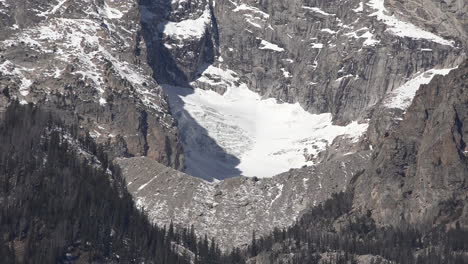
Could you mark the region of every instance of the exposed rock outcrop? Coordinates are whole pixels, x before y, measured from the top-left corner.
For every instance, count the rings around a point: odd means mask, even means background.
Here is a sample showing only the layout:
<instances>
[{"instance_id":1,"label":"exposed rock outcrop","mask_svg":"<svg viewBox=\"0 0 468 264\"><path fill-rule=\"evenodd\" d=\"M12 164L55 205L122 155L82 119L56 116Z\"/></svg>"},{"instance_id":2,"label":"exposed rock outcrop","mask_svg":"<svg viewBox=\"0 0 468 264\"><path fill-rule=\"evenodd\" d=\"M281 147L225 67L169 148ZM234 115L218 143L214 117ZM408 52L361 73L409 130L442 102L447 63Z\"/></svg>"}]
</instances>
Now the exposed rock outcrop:
<instances>
[{"instance_id":1,"label":"exposed rock outcrop","mask_svg":"<svg viewBox=\"0 0 468 264\"><path fill-rule=\"evenodd\" d=\"M262 96L276 98L283 102L299 102L302 107L312 113L332 113L336 124L346 124L354 120L369 122L370 126L367 137L361 141L358 153L346 156L352 147L339 140L316 158L322 162L316 166L292 171L273 178L254 181L239 177L212 184L178 173L176 177L181 184L175 188L170 176L175 174L162 166L144 159L132 159L119 161L131 183L129 187L136 198L148 211L153 220L160 223L169 223L170 218L185 224L194 223L199 232L218 237L223 246L241 245L248 241L252 230L263 234L275 226L288 226L308 206L322 201L331 193L345 188L354 175L353 183L364 194L356 200L356 204L376 208L380 206L366 190L371 186L376 190L391 185L388 197L397 196L385 212L393 216L382 213L384 209L376 210L376 218L390 223L406 205L398 205L400 200L413 194L403 186L400 181L370 177L369 168L364 176L359 176L365 167L372 149L379 148L377 157L387 161L392 156L381 151L380 141L389 139L389 130L399 126L401 117L414 109L386 107L388 98L402 91L405 96L407 85L413 93L420 87L417 78L426 78L426 73L440 83L439 70L452 68L463 62L466 56L466 21L460 15L466 7L454 8L462 2L456 1L446 4L428 0L407 2L374 0L362 1L305 1L291 0L269 1L142 1L140 8L150 63L159 82L173 85L209 89L224 93L229 86L216 76L207 73L208 64L227 71L237 80ZM344 170L336 162L361 155L349 177L343 180ZM280 197L269 206L282 183L283 189ZM410 157L415 149L402 150L404 159ZM403 104L410 104L413 98L410 92ZM329 185L321 191L318 179ZM423 129L426 124L407 122L412 125L422 125L417 129ZM398 165L399 170L405 170L406 161ZM313 185L304 190L304 180ZM385 145L390 149L398 149L399 145ZM177 112L186 117L188 113L183 109ZM225 235L229 234L240 234L234 239ZM136 177L142 177L143 181L135 184ZM380 169L386 175L393 170ZM282 210L294 204L293 210ZM425 6L424 11L414 7ZM301 196L304 201L299 200L295 195ZM152 190L159 190L156 196ZM434 28L437 23L441 30ZM154 178L149 184L141 187Z\"/></svg>"},{"instance_id":2,"label":"exposed rock outcrop","mask_svg":"<svg viewBox=\"0 0 468 264\"><path fill-rule=\"evenodd\" d=\"M375 152L365 173L358 177L354 184L355 192L355 206L357 210L369 210L378 224L385 225L397 225L401 223L424 224L445 224L454 225L457 221L462 226L468 226L467 188L468 174L468 151L467 146L468 130L467 126L468 118L468 62L465 62L446 76L436 76L430 84L422 86L417 93L412 105L408 108L402 119L383 135L381 142Z\"/></svg>"},{"instance_id":3,"label":"exposed rock outcrop","mask_svg":"<svg viewBox=\"0 0 468 264\"><path fill-rule=\"evenodd\" d=\"M169 108L163 91L152 78L152 71L146 62L147 55L145 41L141 36L140 15L138 7L134 1L55 1L7 0L0 2L0 55L0 89L2 93L0 106L3 110L10 100L18 100L22 103L32 103L65 110L71 115L79 115L79 126L90 131L92 136L100 143L107 144L109 152L114 156L148 156L166 165L176 168L183 168L183 155L174 120L169 113Z\"/></svg>"}]
</instances>

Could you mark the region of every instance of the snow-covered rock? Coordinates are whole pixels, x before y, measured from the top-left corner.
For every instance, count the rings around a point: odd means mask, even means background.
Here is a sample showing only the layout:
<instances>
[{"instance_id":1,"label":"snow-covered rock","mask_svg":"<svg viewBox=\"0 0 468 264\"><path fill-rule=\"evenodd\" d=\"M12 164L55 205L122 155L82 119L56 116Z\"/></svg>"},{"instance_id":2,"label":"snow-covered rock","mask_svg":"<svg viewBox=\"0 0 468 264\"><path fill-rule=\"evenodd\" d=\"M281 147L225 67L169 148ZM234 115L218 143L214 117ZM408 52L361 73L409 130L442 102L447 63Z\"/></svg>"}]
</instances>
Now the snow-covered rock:
<instances>
[{"instance_id":1,"label":"snow-covered rock","mask_svg":"<svg viewBox=\"0 0 468 264\"><path fill-rule=\"evenodd\" d=\"M0 5L9 7L1 15L1 23L8 23L0 28L0 90L10 96L1 98L0 109L4 108L10 100L16 99L23 103L32 103L60 109L64 111L64 120L68 114L81 116L78 126L89 131L99 143L107 144L111 155L148 155L165 164L176 167L182 166L180 146L177 142L177 131L174 121L170 116L167 102L162 90L153 79L151 70L146 61L146 44L139 34L141 30L138 8L133 1L95 1L87 0L69 1L61 0L41 2L4 0Z\"/></svg>"},{"instance_id":2,"label":"snow-covered rock","mask_svg":"<svg viewBox=\"0 0 468 264\"><path fill-rule=\"evenodd\" d=\"M439 75L446 75L456 68L451 68L449 69L432 69L422 73L418 73L411 79L398 88L393 91L384 99L384 103L385 107L392 108L396 108L400 109L405 110L410 106L414 97L416 93L419 89L421 85L428 84L432 80L434 76Z\"/></svg>"}]
</instances>

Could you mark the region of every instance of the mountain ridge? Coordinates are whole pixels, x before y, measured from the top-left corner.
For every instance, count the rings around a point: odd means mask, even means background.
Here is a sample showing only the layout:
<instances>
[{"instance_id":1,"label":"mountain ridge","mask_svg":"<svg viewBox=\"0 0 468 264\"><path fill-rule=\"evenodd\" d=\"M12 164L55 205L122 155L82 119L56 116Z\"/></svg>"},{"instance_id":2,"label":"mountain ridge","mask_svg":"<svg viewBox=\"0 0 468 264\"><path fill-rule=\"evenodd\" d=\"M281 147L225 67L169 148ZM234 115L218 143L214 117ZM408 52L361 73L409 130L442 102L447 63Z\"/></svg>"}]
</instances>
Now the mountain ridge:
<instances>
[{"instance_id":1,"label":"mountain ridge","mask_svg":"<svg viewBox=\"0 0 468 264\"><path fill-rule=\"evenodd\" d=\"M352 217L369 216L378 228L396 223L466 227L466 150L466 90L467 6L463 0L444 1L428 0L397 1L391 0L277 0L218 0L122 0L64 0L48 2L33 0L1 0L0 5L0 113L15 101L60 111L64 124L76 126L81 133L89 131L91 139L104 147L103 152L122 167L130 191L139 207L147 210L152 223L170 225L171 219L179 229L194 224L197 234L217 238L224 249L238 246L249 247L253 231L259 236L267 235L276 228L292 227L311 207L318 206L333 194L352 189L354 193ZM193 178L182 171L200 177Z\"/></svg>"}]
</instances>

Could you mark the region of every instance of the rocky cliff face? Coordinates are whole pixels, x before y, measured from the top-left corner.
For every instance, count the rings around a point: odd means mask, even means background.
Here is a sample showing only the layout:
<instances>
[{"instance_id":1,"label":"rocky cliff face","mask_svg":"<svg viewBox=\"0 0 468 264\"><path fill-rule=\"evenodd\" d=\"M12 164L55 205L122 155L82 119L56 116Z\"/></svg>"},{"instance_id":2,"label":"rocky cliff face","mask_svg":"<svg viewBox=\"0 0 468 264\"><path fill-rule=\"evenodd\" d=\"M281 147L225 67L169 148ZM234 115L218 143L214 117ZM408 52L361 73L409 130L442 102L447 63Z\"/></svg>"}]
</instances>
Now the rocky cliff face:
<instances>
[{"instance_id":1,"label":"rocky cliff face","mask_svg":"<svg viewBox=\"0 0 468 264\"><path fill-rule=\"evenodd\" d=\"M445 76L436 76L431 83L422 86L417 93L412 104L407 110L402 119L395 124L382 136L382 140L374 154L365 173L358 177L354 184L356 197L355 204L356 209L370 210L375 221L382 225L398 224L404 222L415 224L445 224L454 225L457 221L462 226L468 226L467 204L468 150L466 145L468 134L467 126L468 116L468 96L467 92L468 70L468 61Z\"/></svg>"},{"instance_id":2,"label":"rocky cliff face","mask_svg":"<svg viewBox=\"0 0 468 264\"><path fill-rule=\"evenodd\" d=\"M49 2L28 0L20 1L0 1L0 53L0 74L1 106L3 110L10 100L19 100L22 104L31 103L44 105L65 110L71 115L80 116L79 126L90 131L92 136L100 143L107 144L110 152L115 156L148 156L168 166L179 168L183 167L183 156L174 121L170 115L164 93L152 78L152 71L146 61L147 52L145 42L141 35L140 16L137 4L133 1L91 1L87 0L73 1L62 0Z\"/></svg>"},{"instance_id":3,"label":"rocky cliff face","mask_svg":"<svg viewBox=\"0 0 468 264\"><path fill-rule=\"evenodd\" d=\"M468 10L468 7L465 1L461 0L436 1L432 0L419 0L403 1L389 0L386 4L393 7L396 11L397 15L400 14L406 17L410 21L416 25L427 28L431 32L436 32L443 36L450 36L458 40L465 48L467 45L467 35L466 28L468 24L468 21L465 15Z\"/></svg>"},{"instance_id":4,"label":"rocky cliff face","mask_svg":"<svg viewBox=\"0 0 468 264\"><path fill-rule=\"evenodd\" d=\"M199 1L146 1L142 8L147 12L145 23L159 25L151 27L153 36L159 35L150 45L161 55L158 67L171 81L180 84L197 79L197 72L203 72L205 65L214 63L222 68L229 68L238 74L248 87L266 97L273 97L285 102L299 102L303 108L313 113L331 112L338 123L346 123L353 120L365 118L368 111L387 93L399 87L409 77L420 71L424 71L437 67L452 67L458 65L465 55L466 33L464 29L467 20L461 17L466 8L460 1L446 4L433 1L410 1L403 4L399 2L378 0L364 1L237 1L224 0L215 2ZM215 91L224 92L225 88L214 86ZM168 69L167 61L171 62Z\"/></svg>"},{"instance_id":5,"label":"rocky cliff face","mask_svg":"<svg viewBox=\"0 0 468 264\"><path fill-rule=\"evenodd\" d=\"M456 67L466 57L466 20L462 15L466 7L459 1L440 3L433 1L411 1L404 4L394 1L373 0L365 1L211 1L202 0L184 1L140 1L142 32L148 48L148 58L156 79L176 99L171 100L172 112L183 128L181 136L187 160L187 171L200 177L211 178L210 172L195 167L204 162L195 156L205 156L212 160L222 157L221 161L212 162L221 179L243 173L241 153L231 150L231 145L240 145L219 135L220 130L229 137L242 138L244 142L257 142L255 138L245 136L245 131L232 135L227 126L239 131L244 130L233 122L218 120L220 115L227 115L236 120L230 113L221 112L206 104L195 109L184 99L189 95L198 93L197 89L212 90L222 94L240 87L246 87L263 98L275 98L281 103L299 103L302 108L313 114L330 114L335 125L346 125L354 121L362 123L373 122L377 107L384 98L421 73L435 69ZM314 156L315 144L304 144L305 156ZM269 155L288 152L284 149L277 149ZM306 157L301 164L309 164ZM332 140L326 140L329 146ZM421 6L429 7L422 10Z\"/></svg>"},{"instance_id":6,"label":"rocky cliff face","mask_svg":"<svg viewBox=\"0 0 468 264\"><path fill-rule=\"evenodd\" d=\"M396 14L397 8L387 2L381 1L247 1L235 3L227 0L218 2L215 8L217 12L219 22L220 42L220 53L226 64L247 78L250 87L263 95L279 98L287 102L299 102L306 109L314 113L331 112L336 121L343 123L364 117L367 110L381 99L384 94L399 87L405 78L415 73L436 67L445 67L458 64L458 56L463 53L457 35L438 36L421 27L407 23L405 16ZM280 49L265 48L267 43L271 43Z\"/></svg>"},{"instance_id":7,"label":"rocky cliff face","mask_svg":"<svg viewBox=\"0 0 468 264\"><path fill-rule=\"evenodd\" d=\"M200 177L221 179L245 173L243 156L250 154L231 149L240 147L245 150L260 139L248 135L244 128L229 120L220 120L225 116L237 121L237 116L228 111L223 112L209 104L195 105L185 99L190 95L199 93L197 89L213 90L221 94L246 87L264 98L275 98L281 103L299 103L302 108L313 114L330 114L335 125L346 125L354 121L365 123L371 118L375 107L387 95L421 72L437 68L449 68L457 65L465 58L464 44L465 34L458 34L456 30L433 31L430 26L440 19L434 15L442 13L451 19L440 23L446 28L464 26L464 20L459 18L460 12L449 6L437 5L416 24L411 23L406 14L397 12L402 6L396 3L379 0L363 1L279 1L177 1L160 0L156 1L141 1L140 5L143 33L148 49L148 58L156 79L175 100L171 99L172 111L182 129L181 139L184 146L188 172ZM317 144L304 137L296 140L305 142L301 148L291 147L295 153L303 150L302 165L311 165L308 157L316 155ZM290 151L279 147L267 155L276 155ZM253 142L245 146L228 138L239 138L244 142ZM199 168L211 166L219 177L213 176L211 171ZM248 109L251 116L259 115L255 109ZM200 156L207 157L212 163L208 165ZM321 140L331 145L333 139ZM246 98L228 98L232 101Z\"/></svg>"},{"instance_id":8,"label":"rocky cliff face","mask_svg":"<svg viewBox=\"0 0 468 264\"><path fill-rule=\"evenodd\" d=\"M296 170L268 179L253 180L235 178L215 183L209 183L176 172L178 187L168 178L174 173L146 159L138 159L119 161L130 183L129 187L141 205L149 210L150 217L157 222L167 223L174 218L180 224L193 223L199 231L217 237L226 246L245 244L254 229L262 235L275 226L286 226L292 223L307 206L321 201L331 193L345 188L354 175L353 187L367 189L367 181L374 183L376 190L387 185L371 177L367 169L365 176L357 177L367 165L369 152L377 147L388 137L388 130L397 127L404 114L413 110L407 109L420 85L429 83L434 76L447 74L450 69L462 63L466 55L466 19L462 16L466 7L462 1L441 2L433 1L316 1L283 0L279 1L176 1L141 1L143 34L148 46L148 57L156 79L165 85L166 92L174 95L173 111L186 131L201 131L202 137L194 139L185 133L181 139L187 148L194 141L201 146L216 145L216 156L225 145L218 146L219 138L213 141L211 137L227 124L216 124L214 131L186 119L200 121L193 114L218 118L219 113L209 106L191 112L187 110L188 102L178 99L193 93L197 94L196 89L213 90L221 94L243 85L264 97L272 97L287 103L298 103L310 113L331 113L336 124L344 125L354 120L370 123L367 135L357 144L339 140L327 142L327 150L318 154L313 167ZM353 160L353 171L343 170L340 162L344 154L357 152L349 157L368 157ZM373 204L372 196L363 196L357 200L357 204ZM400 183L393 183L390 197L400 193ZM240 162L234 152L228 152L226 160L234 160L234 166ZM385 214L375 213L378 219L392 219ZM199 157L208 157L207 153L197 152ZM385 213L397 208L396 202ZM388 155L380 154L382 159L388 159ZM226 234L238 234L234 239ZM378 208L381 204L377 202L372 208ZM189 164L197 160L189 157ZM329 187L320 189L324 182ZM342 180L347 171L349 177ZM407 190L404 197L412 194Z\"/></svg>"}]
</instances>

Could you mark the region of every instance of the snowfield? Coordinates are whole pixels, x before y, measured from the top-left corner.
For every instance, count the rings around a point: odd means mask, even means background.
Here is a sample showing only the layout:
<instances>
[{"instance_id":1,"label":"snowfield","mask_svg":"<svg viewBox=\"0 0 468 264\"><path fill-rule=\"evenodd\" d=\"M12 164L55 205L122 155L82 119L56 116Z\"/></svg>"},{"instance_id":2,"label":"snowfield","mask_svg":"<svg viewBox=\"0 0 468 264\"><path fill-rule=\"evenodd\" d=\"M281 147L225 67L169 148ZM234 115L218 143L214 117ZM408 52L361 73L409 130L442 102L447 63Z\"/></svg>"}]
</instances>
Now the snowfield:
<instances>
[{"instance_id":1,"label":"snowfield","mask_svg":"<svg viewBox=\"0 0 468 264\"><path fill-rule=\"evenodd\" d=\"M443 38L407 22L399 20L395 15L389 15L384 5L384 0L371 0L366 4L376 11L369 16L375 16L379 20L386 24L390 28L386 29L393 34L400 37L407 37L415 39L423 39L444 45L453 46L454 42L447 40Z\"/></svg>"},{"instance_id":2,"label":"snowfield","mask_svg":"<svg viewBox=\"0 0 468 264\"><path fill-rule=\"evenodd\" d=\"M395 108L405 110L411 105L412 101L415 96L421 85L430 83L431 80L437 75L447 75L452 70L457 68L450 68L448 69L433 69L417 74L411 79L401 86L390 93L384 100L384 105L388 108Z\"/></svg>"},{"instance_id":3,"label":"snowfield","mask_svg":"<svg viewBox=\"0 0 468 264\"><path fill-rule=\"evenodd\" d=\"M182 40L187 39L198 39L202 38L205 32L206 28L210 25L211 21L211 16L210 11L208 5L202 14L199 18L195 19L190 19L184 20L180 22L174 22L170 21L165 23L163 23L159 26L164 35L169 36L174 39L178 39Z\"/></svg>"},{"instance_id":4,"label":"snowfield","mask_svg":"<svg viewBox=\"0 0 468 264\"><path fill-rule=\"evenodd\" d=\"M245 84L235 85L233 81L234 77L231 71L226 71L210 66L206 71L210 72L210 76L218 74L216 79L226 80L228 88L226 92L222 95L213 91L197 88L194 82L195 88L166 87L174 114L178 120L183 142L185 146L186 156L187 173L207 179L220 179L240 175L252 177L270 177L293 168L297 168L307 165L313 165L313 161L308 161L305 157L312 157L325 149L338 135L345 135L356 140L367 130L367 124L352 123L347 126L337 126L332 124L332 115L328 113L322 114L312 114L307 112L298 104L281 103L272 98L264 99L256 93L248 89ZM206 78L203 74L199 81Z\"/></svg>"},{"instance_id":5,"label":"snowfield","mask_svg":"<svg viewBox=\"0 0 468 264\"><path fill-rule=\"evenodd\" d=\"M275 44L272 43L265 40L261 40L260 44L260 48L258 49L265 50L270 50L278 52L283 52L284 50L284 49Z\"/></svg>"}]
</instances>

